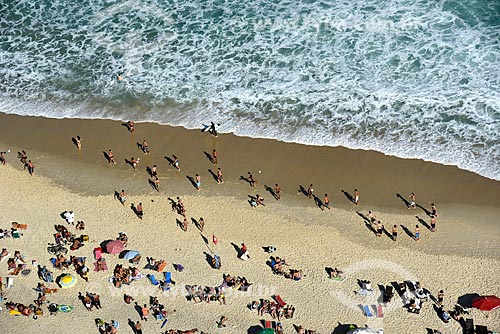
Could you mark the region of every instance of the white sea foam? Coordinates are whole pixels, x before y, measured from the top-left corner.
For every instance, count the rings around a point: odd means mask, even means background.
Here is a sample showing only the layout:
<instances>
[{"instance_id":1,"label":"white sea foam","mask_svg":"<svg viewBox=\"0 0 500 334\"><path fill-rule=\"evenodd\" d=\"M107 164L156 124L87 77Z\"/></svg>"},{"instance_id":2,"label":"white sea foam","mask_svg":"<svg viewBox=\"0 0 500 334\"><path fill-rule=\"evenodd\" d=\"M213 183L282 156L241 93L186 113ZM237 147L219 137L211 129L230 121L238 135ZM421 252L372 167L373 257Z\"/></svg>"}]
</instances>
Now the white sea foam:
<instances>
[{"instance_id":1,"label":"white sea foam","mask_svg":"<svg viewBox=\"0 0 500 334\"><path fill-rule=\"evenodd\" d=\"M312 145L346 146L351 148L372 149L404 158L418 158L457 166L500 181L500 10L494 1L472 2L467 7L457 2L439 1L380 0L367 3L363 1L204 1L200 0L164 2L153 0L145 2L137 0L75 3L59 0L44 2L22 0L4 2L5 15L0 20L0 94L2 111L12 113L56 117L131 119L196 128L210 119L223 123L221 130L244 136L269 138ZM125 79L119 83L114 80L120 71Z\"/></svg>"}]
</instances>

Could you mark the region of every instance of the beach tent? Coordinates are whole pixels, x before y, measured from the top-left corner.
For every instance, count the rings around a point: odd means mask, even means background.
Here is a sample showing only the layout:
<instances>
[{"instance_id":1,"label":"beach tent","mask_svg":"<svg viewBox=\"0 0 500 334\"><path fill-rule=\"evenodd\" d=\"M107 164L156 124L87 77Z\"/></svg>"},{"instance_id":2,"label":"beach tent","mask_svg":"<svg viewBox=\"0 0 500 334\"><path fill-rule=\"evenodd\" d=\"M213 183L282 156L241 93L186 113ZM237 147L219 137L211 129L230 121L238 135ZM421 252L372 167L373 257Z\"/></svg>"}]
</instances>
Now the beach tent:
<instances>
[{"instance_id":1,"label":"beach tent","mask_svg":"<svg viewBox=\"0 0 500 334\"><path fill-rule=\"evenodd\" d=\"M365 328L358 328L348 332L348 334L383 334L383 329L375 330L377 329Z\"/></svg>"},{"instance_id":2,"label":"beach tent","mask_svg":"<svg viewBox=\"0 0 500 334\"><path fill-rule=\"evenodd\" d=\"M76 277L71 274L64 274L58 277L58 284L59 284L61 288L69 288L74 286L76 282Z\"/></svg>"},{"instance_id":3,"label":"beach tent","mask_svg":"<svg viewBox=\"0 0 500 334\"><path fill-rule=\"evenodd\" d=\"M110 254L117 254L123 251L124 247L122 242L119 240L110 240L106 245L106 252Z\"/></svg>"},{"instance_id":4,"label":"beach tent","mask_svg":"<svg viewBox=\"0 0 500 334\"><path fill-rule=\"evenodd\" d=\"M489 295L491 296L482 296L475 298L472 302L472 306L482 311L490 311L495 309L500 308L500 298L497 297L493 295Z\"/></svg>"}]
</instances>

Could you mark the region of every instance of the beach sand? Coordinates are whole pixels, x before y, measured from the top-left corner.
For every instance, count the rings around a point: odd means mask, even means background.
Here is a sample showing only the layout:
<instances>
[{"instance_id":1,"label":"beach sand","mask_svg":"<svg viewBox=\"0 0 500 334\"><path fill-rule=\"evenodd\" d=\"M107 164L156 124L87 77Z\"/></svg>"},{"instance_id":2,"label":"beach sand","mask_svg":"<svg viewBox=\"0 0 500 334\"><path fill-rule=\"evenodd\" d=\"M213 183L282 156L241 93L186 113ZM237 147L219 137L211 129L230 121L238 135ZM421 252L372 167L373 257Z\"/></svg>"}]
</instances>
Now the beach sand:
<instances>
[{"instance_id":1,"label":"beach sand","mask_svg":"<svg viewBox=\"0 0 500 334\"><path fill-rule=\"evenodd\" d=\"M375 152L326 147L315 147L221 134L216 138L200 131L152 124L137 124L135 133L131 134L119 122L100 120L58 120L0 114L0 150L7 151L7 166L0 166L0 186L2 190L0 205L1 228L8 228L13 221L29 225L21 239L1 239L1 245L11 251L20 250L29 262L33 259L48 267L50 255L46 250L47 243L53 241L54 224L66 224L59 215L66 210L75 210L76 220L85 220L90 241L71 255L86 256L92 270L92 250L105 240L116 238L120 231L126 231L130 241L127 249L138 249L143 256L140 268L145 265L147 256L165 259L176 283L171 291L162 294L146 278L118 290L108 282L115 264L127 262L112 255L105 255L110 271L90 274L89 284L80 279L74 287L48 296L49 301L75 306L73 313L50 316L47 311L38 320L9 316L5 309L0 315L0 322L7 333L54 332L97 333L94 318L120 321L119 332L132 333L127 320L139 321L138 311L123 302L123 293L132 294L140 305L149 304L149 296L157 295L170 312L166 328L188 329L196 327L208 333L244 333L271 316L260 317L246 307L249 302L277 294L296 308L294 319L283 319L285 333L294 333L295 324L330 334L339 324L349 323L384 328L385 333L426 333L426 328L435 328L447 333L459 333L460 325L455 321L445 324L438 318L431 302L425 304L419 315L407 313L397 295L386 308L384 319L365 318L359 304L376 305L380 296L377 286L395 281L416 280L436 295L441 288L445 290L445 307L451 310L459 297L469 294L499 294L500 242L499 205L500 183L451 166L443 166L418 160L402 160ZM254 284L248 292L226 291L227 305L187 302L184 285L221 285L223 273L245 277ZM406 226L412 234L416 224L421 225L421 240L416 242L400 228L397 243L385 236L377 238L355 211L365 214L373 210L388 230L394 224ZM7 300L29 304L36 298L37 271L28 264L32 271L28 277L14 276L14 286L5 291ZM205 233L200 233L192 223L184 233L175 221L182 218L171 210L168 198L181 196L187 208L187 219L206 217ZM303 269L305 277L297 282L273 274L266 262L270 255L284 257L295 269ZM407 199L410 192L415 192L418 204L428 211L433 201L439 210L438 232L432 233L415 216L430 225L430 219L422 208L408 210L396 193ZM301 184L306 189L311 182L319 199L328 192L332 209L323 211L298 190ZM101 294L103 309L88 312L76 296L87 291ZM203 153L218 150L225 183L218 185L209 172L218 169ZM499 329L500 311L490 312L487 319L479 310L472 310L475 322ZM355 296L358 278L371 280L376 291L374 298ZM161 181L159 193L149 186L145 167L157 164ZM35 175L31 178L15 157L22 148L35 163ZM329 281L324 267L339 267L348 273L344 282ZM246 261L238 260L235 246L243 242L249 247L251 258ZM263 186L280 183L283 198L276 202ZM219 271L209 267L206 254L220 254L223 266ZM258 193L265 198L266 207L250 208L248 197ZM354 187L360 190L360 206L354 206L340 190L353 194ZM145 333L161 333L160 324L151 318L143 327ZM145 215L142 222L135 216L129 204L143 202ZM112 195L123 188L128 192L127 205L123 206ZM202 189L198 193L186 176L202 176ZM151 153L145 156L136 146L145 139L150 143ZM221 315L229 316L228 327L217 330L215 323ZM164 157L179 156L181 171L176 171ZM249 170L257 180L256 189L241 179ZM103 155L112 148L118 165L109 165ZM139 167L134 171L123 159L140 158ZM77 150L70 138L82 136L83 150ZM181 274L173 271L172 263L181 263L187 268ZM4 280L8 274L6 260L0 266L0 275ZM268 255L261 247L274 245L278 251ZM211 243L212 233L218 236L218 246ZM145 275L154 272L144 268ZM53 268L55 276L62 272Z\"/></svg>"}]
</instances>

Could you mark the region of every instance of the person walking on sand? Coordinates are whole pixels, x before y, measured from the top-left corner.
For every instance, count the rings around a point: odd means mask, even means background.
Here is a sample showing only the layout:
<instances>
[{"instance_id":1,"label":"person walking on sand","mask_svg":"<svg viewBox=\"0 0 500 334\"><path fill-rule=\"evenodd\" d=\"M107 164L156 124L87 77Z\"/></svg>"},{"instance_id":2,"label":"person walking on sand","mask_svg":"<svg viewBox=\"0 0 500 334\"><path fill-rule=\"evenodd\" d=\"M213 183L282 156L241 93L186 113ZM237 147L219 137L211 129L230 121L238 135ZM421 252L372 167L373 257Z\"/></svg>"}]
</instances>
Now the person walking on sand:
<instances>
[{"instance_id":1,"label":"person walking on sand","mask_svg":"<svg viewBox=\"0 0 500 334\"><path fill-rule=\"evenodd\" d=\"M397 225L394 225L392 231L392 238L394 242L395 240L396 242L398 233L398 229Z\"/></svg>"},{"instance_id":2,"label":"person walking on sand","mask_svg":"<svg viewBox=\"0 0 500 334\"><path fill-rule=\"evenodd\" d=\"M187 218L185 216L184 219L181 225L182 230L185 232L187 232L188 227L189 223Z\"/></svg>"},{"instance_id":3,"label":"person walking on sand","mask_svg":"<svg viewBox=\"0 0 500 334\"><path fill-rule=\"evenodd\" d=\"M157 166L156 165L152 165L154 166L151 169L151 176L154 177L158 176Z\"/></svg>"},{"instance_id":4,"label":"person walking on sand","mask_svg":"<svg viewBox=\"0 0 500 334\"><path fill-rule=\"evenodd\" d=\"M441 306L444 300L444 291L442 290L440 290L437 296L438 304L440 306Z\"/></svg>"},{"instance_id":5,"label":"person walking on sand","mask_svg":"<svg viewBox=\"0 0 500 334\"><path fill-rule=\"evenodd\" d=\"M354 189L354 201L355 205L358 205L359 203L359 194L357 189Z\"/></svg>"},{"instance_id":6,"label":"person walking on sand","mask_svg":"<svg viewBox=\"0 0 500 334\"><path fill-rule=\"evenodd\" d=\"M276 200L280 200L280 196L281 190L280 186L276 183L273 190L274 192L274 196Z\"/></svg>"},{"instance_id":7,"label":"person walking on sand","mask_svg":"<svg viewBox=\"0 0 500 334\"><path fill-rule=\"evenodd\" d=\"M367 215L370 222L371 223L373 224L376 220L375 215L372 211L368 211L368 215Z\"/></svg>"},{"instance_id":8,"label":"person walking on sand","mask_svg":"<svg viewBox=\"0 0 500 334\"><path fill-rule=\"evenodd\" d=\"M141 201L136 207L136 213L139 219L142 220L143 216L143 209Z\"/></svg>"},{"instance_id":9,"label":"person walking on sand","mask_svg":"<svg viewBox=\"0 0 500 334\"><path fill-rule=\"evenodd\" d=\"M114 156L114 155L111 149L110 150L109 148L108 153L109 164L116 164L116 162Z\"/></svg>"},{"instance_id":10,"label":"person walking on sand","mask_svg":"<svg viewBox=\"0 0 500 334\"><path fill-rule=\"evenodd\" d=\"M126 200L126 195L125 190L122 190L119 195L119 199L122 205L124 205Z\"/></svg>"},{"instance_id":11,"label":"person walking on sand","mask_svg":"<svg viewBox=\"0 0 500 334\"><path fill-rule=\"evenodd\" d=\"M410 206L409 204L408 209L412 208L414 209L416 208L416 204L415 199L416 201L415 194L413 192L409 195L410 201Z\"/></svg>"},{"instance_id":12,"label":"person walking on sand","mask_svg":"<svg viewBox=\"0 0 500 334\"><path fill-rule=\"evenodd\" d=\"M138 320L135 324L133 330L134 328L134 333L136 334L140 334L144 333L142 331L142 326L140 322Z\"/></svg>"},{"instance_id":13,"label":"person walking on sand","mask_svg":"<svg viewBox=\"0 0 500 334\"><path fill-rule=\"evenodd\" d=\"M310 184L310 185L307 190L307 196L308 198L312 198L314 189L313 188L313 184Z\"/></svg>"},{"instance_id":14,"label":"person walking on sand","mask_svg":"<svg viewBox=\"0 0 500 334\"><path fill-rule=\"evenodd\" d=\"M251 187L255 187L255 186L257 182L254 178L252 174L249 171L248 174L248 179Z\"/></svg>"},{"instance_id":15,"label":"person walking on sand","mask_svg":"<svg viewBox=\"0 0 500 334\"><path fill-rule=\"evenodd\" d=\"M256 194L256 204L259 205L265 206L264 202L264 198L258 194Z\"/></svg>"},{"instance_id":16,"label":"person walking on sand","mask_svg":"<svg viewBox=\"0 0 500 334\"><path fill-rule=\"evenodd\" d=\"M217 183L219 184L223 183L222 174L221 168L219 167L217 171Z\"/></svg>"},{"instance_id":17,"label":"person walking on sand","mask_svg":"<svg viewBox=\"0 0 500 334\"><path fill-rule=\"evenodd\" d=\"M2 165L5 165L6 163L6 155L5 157L6 152L0 152L0 161Z\"/></svg>"},{"instance_id":18,"label":"person walking on sand","mask_svg":"<svg viewBox=\"0 0 500 334\"><path fill-rule=\"evenodd\" d=\"M196 189L199 191L201 190L201 178L199 174L197 174L196 173L195 178Z\"/></svg>"},{"instance_id":19,"label":"person walking on sand","mask_svg":"<svg viewBox=\"0 0 500 334\"><path fill-rule=\"evenodd\" d=\"M180 171L179 162L179 160L177 156L176 155L172 155L173 159L173 164L172 162L173 166L178 170L176 171Z\"/></svg>"},{"instance_id":20,"label":"person walking on sand","mask_svg":"<svg viewBox=\"0 0 500 334\"><path fill-rule=\"evenodd\" d=\"M322 206L321 207L321 208L323 212L325 207L326 208L329 210L330 210L330 205L329 207L330 201L328 197L328 194L325 193L325 195Z\"/></svg>"},{"instance_id":21,"label":"person walking on sand","mask_svg":"<svg viewBox=\"0 0 500 334\"><path fill-rule=\"evenodd\" d=\"M418 241L420 240L420 230L419 225L416 225L415 232L415 240Z\"/></svg>"},{"instance_id":22,"label":"person walking on sand","mask_svg":"<svg viewBox=\"0 0 500 334\"><path fill-rule=\"evenodd\" d=\"M198 225L201 233L202 232L203 232L204 227L205 223L205 221L203 217L200 217L199 222L198 220Z\"/></svg>"},{"instance_id":23,"label":"person walking on sand","mask_svg":"<svg viewBox=\"0 0 500 334\"><path fill-rule=\"evenodd\" d=\"M147 141L145 140L143 140L142 146L142 150L144 154L149 154L149 145Z\"/></svg>"},{"instance_id":24,"label":"person walking on sand","mask_svg":"<svg viewBox=\"0 0 500 334\"><path fill-rule=\"evenodd\" d=\"M212 162L216 165L218 164L218 160L217 153L216 149L213 149L212 156Z\"/></svg>"},{"instance_id":25,"label":"person walking on sand","mask_svg":"<svg viewBox=\"0 0 500 334\"><path fill-rule=\"evenodd\" d=\"M31 176L33 175L35 166L33 162L30 159L27 164L28 171Z\"/></svg>"}]
</instances>

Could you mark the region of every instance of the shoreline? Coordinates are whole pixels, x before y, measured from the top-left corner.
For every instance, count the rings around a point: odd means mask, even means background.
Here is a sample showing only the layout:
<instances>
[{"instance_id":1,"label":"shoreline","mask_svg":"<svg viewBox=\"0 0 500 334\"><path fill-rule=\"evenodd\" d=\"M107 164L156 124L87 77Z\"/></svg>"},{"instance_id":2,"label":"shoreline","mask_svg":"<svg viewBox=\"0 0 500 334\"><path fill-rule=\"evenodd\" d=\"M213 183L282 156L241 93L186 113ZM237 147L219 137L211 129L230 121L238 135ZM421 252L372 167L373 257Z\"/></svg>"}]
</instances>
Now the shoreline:
<instances>
[{"instance_id":1,"label":"shoreline","mask_svg":"<svg viewBox=\"0 0 500 334\"><path fill-rule=\"evenodd\" d=\"M311 200L298 191L299 185L307 188L310 183L314 183L315 193L322 201L324 193L329 193L332 210L338 211L347 219L359 223L355 233L341 225L333 225L344 237L361 244L367 242L366 228L361 217L354 213L358 210L365 214L371 209L389 231L393 224L400 225L404 222L411 232L417 223L430 225L430 219L425 212L432 202L436 203L440 215L437 226L447 228L440 243L430 243L421 249L429 253L438 253L445 243L448 253L463 254L457 239L472 246L474 251L467 254L479 257L495 257L493 245L500 245L500 224L497 218L500 214L500 182L489 179L453 166L446 166L420 160L399 159L378 152L327 147L319 147L279 142L274 140L239 137L229 134L221 134L216 138L200 131L148 123L136 124L136 132L132 135L118 121L102 120L57 119L0 114L1 150L12 149L6 158L15 168L22 169L15 152L26 148L29 157L35 157L36 174L46 177L69 191L90 195L108 195L125 188L127 193L144 195L155 193L149 185L145 168L154 164L158 166L160 181L160 194L170 196L200 195L207 197L230 197L240 201L242 206L249 205L248 198L258 193L265 198L265 203L278 208L280 214L285 215L292 209L298 212L311 208L320 211ZM408 210L396 193L407 199L409 192L415 192L420 208ZM263 186L273 187L278 182L282 190L282 201L276 202ZM353 205L340 190L353 194L354 187L360 188L360 206ZM202 190L197 192L186 176L194 177L197 172L202 176ZM245 176L250 170L259 183L253 189L239 176ZM173 155L179 156L181 171L176 171L164 157ZM217 167L221 167L225 183L218 185L208 170L216 173ZM211 153L215 147L219 155L219 165L211 164L204 152ZM136 146L147 138L152 152L145 156ZM103 154L109 149L113 150L118 165L109 165ZM136 171L123 161L132 157L142 158ZM82 151L78 150L70 138L82 135ZM303 224L329 225L328 220L305 220ZM481 238L490 244L485 247L475 241ZM375 247L392 247L391 243L383 245L372 244ZM404 247L415 247L410 242Z\"/></svg>"},{"instance_id":2,"label":"shoreline","mask_svg":"<svg viewBox=\"0 0 500 334\"><path fill-rule=\"evenodd\" d=\"M144 255L139 269L145 274L161 274L143 267L147 256L165 259L176 283L171 293L161 293L144 278L126 288L116 289L108 281L116 264L129 264L115 256L105 254L109 270L105 272L91 272L88 284L80 279L74 288L63 290L48 298L52 302L75 306L74 312L53 317L45 314L37 320L0 314L7 331L14 334L47 331L78 324L75 334L96 332L94 319L120 321L119 333L128 331L127 320L138 321L138 312L123 302L123 293L133 294L140 305L147 303L150 296L157 296L170 312L168 325L162 330L154 318L142 324L146 333L162 333L169 328L187 329L196 327L208 333L221 333L214 324L222 314L230 317L225 333L240 334L270 318L266 315L261 317L247 308L248 303L277 293L297 310L293 320L283 319L285 333L294 333L295 324L330 334L339 322L383 328L386 333L424 333L424 328L436 328L443 332L458 331L461 326L455 322L444 324L428 304L419 315L407 313L398 296L385 308L385 319L365 318L358 304L378 305L379 292L372 298L362 299L352 293L358 289L357 279L369 279L377 286L404 280L418 280L433 293L445 288L447 309L452 309L458 298L469 293L497 294L500 283L498 276L500 236L498 222L498 183L452 167L388 157L379 153L289 144L267 140L256 140L221 134L216 138L202 132L149 124L137 124L134 136L115 121L58 120L0 114L0 150L12 149L7 156L7 166L0 166L0 185L7 200L0 201L0 218L5 228L13 221L29 225L21 239L5 240L9 251L19 250L28 260L37 259L40 264L50 266L46 245L53 240L54 224L65 224L73 231L59 216L64 210L75 210L76 220L85 220L85 232L90 238L86 245L69 254L86 257L92 271L93 250L103 240L115 238L121 230L129 235L129 249L137 249ZM405 225L412 232L418 216L428 224L429 219L421 208L409 210L395 195L396 190L405 197L414 190L418 203L428 210L430 201L435 201L439 213L438 232L432 233L422 225L421 241L415 241L401 229L396 243L387 236L376 237L356 212L376 211L377 216L388 228L393 224ZM221 283L223 273L246 277L255 285L246 294L228 290L227 305L186 302L184 285L214 286ZM35 269L28 277L15 276L14 286L6 291L8 300L27 304L37 297L32 290L38 280ZM186 233L178 227L179 216L171 210L168 198L181 196L187 208L187 219L205 217L207 222L203 234L191 223ZM303 269L306 276L298 283L275 275L267 264L270 255L285 257L293 269ZM313 183L317 197L329 192L332 210L322 211L296 188ZM100 293L104 309L87 312L76 295L85 291ZM16 158L16 152L22 148L35 163L35 174L31 178ZM161 181L159 193L149 186L145 167L157 164ZM476 322L498 329L500 314L492 311L487 319L477 310L472 310ZM347 272L346 280L340 283L327 279L325 267L338 267ZM360 206L350 203L340 190L352 191L353 186L359 187L361 198ZM278 182L283 189L281 201L275 201L263 187ZM206 254L221 255L223 266L221 270L210 269ZM239 260L235 247L243 242L249 247L251 258L246 261ZM257 193L265 198L265 207L250 208L248 197ZM128 205L140 202L144 203L144 219L139 221ZM218 185L207 170L222 167L225 182ZM238 177L250 170L258 181L255 189ZM174 154L180 158L181 172L177 171L163 158ZM113 196L113 191L127 190L127 206L122 206ZM202 175L202 189L198 192L187 178L196 174ZM135 143L148 139L152 152L148 155L142 154ZM203 154L217 148L219 164L214 166ZM112 148L118 165L110 165L102 154ZM142 158L136 171L123 161L132 157ZM78 150L70 139L78 135L82 137L82 150ZM277 246L277 252L268 255L261 248L270 245ZM182 263L186 270L182 273L173 271L172 263ZM0 267L0 277L8 275L4 261ZM219 245L209 242L214 233L219 239ZM373 174L363 174L368 166ZM407 179L408 171L416 179ZM56 277L61 271L54 269Z\"/></svg>"}]
</instances>

